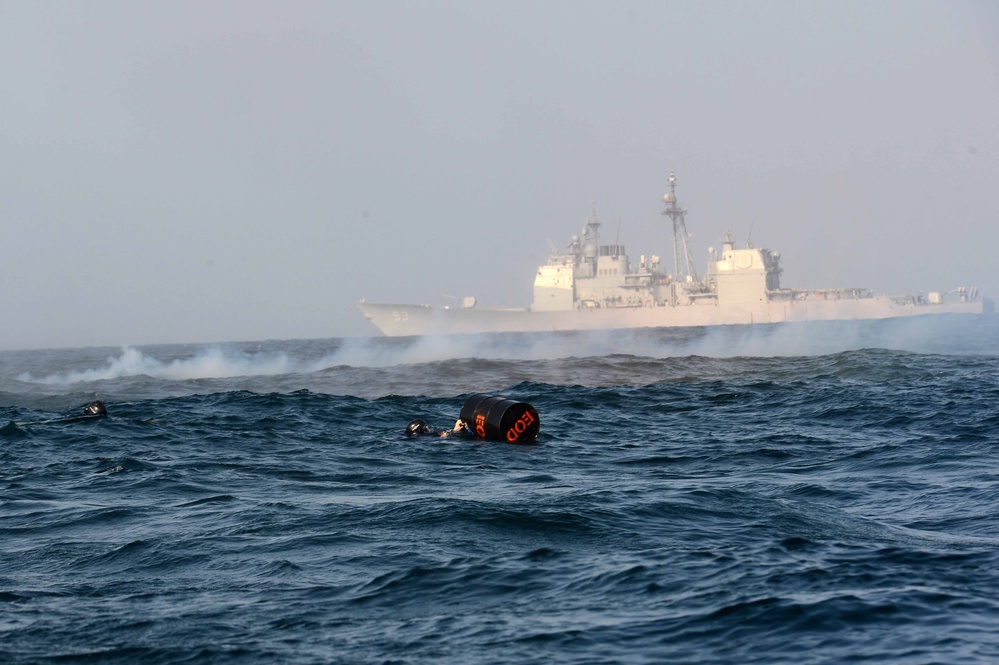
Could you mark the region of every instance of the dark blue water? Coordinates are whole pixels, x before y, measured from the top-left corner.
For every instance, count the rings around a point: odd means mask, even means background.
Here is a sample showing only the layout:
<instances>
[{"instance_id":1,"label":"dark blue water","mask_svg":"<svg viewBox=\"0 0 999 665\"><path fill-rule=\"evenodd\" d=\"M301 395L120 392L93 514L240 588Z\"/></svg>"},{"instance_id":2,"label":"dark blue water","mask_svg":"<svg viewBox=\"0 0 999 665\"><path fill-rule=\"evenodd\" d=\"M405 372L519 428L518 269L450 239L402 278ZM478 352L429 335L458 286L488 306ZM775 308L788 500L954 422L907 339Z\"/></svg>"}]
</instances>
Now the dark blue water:
<instances>
[{"instance_id":1,"label":"dark blue water","mask_svg":"<svg viewBox=\"0 0 999 665\"><path fill-rule=\"evenodd\" d=\"M999 661L999 325L993 320L945 320L575 335L470 337L444 340L323 340L0 353L0 661L130 663L664 663L987 663ZM401 436L415 416L448 427L468 395L485 390L528 401L542 416L541 436L535 446ZM91 422L49 423L100 397L111 415Z\"/></svg>"}]
</instances>

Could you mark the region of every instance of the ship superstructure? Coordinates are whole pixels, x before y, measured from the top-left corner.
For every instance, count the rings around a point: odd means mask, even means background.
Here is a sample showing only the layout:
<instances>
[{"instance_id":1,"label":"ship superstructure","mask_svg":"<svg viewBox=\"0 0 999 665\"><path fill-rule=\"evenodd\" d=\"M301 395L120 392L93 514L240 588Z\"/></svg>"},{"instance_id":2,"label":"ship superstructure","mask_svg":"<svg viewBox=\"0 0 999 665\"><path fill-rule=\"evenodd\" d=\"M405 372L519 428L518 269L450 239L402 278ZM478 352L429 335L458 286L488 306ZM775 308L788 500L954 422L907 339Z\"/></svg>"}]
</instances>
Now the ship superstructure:
<instances>
[{"instance_id":1,"label":"ship superstructure","mask_svg":"<svg viewBox=\"0 0 999 665\"><path fill-rule=\"evenodd\" d=\"M533 304L528 308L475 308L475 298L465 298L461 308L366 303L363 299L358 307L384 334L391 336L458 333L517 332L724 325L822 320L862 320L945 313L980 314L993 310L991 301L981 298L975 288L959 287L948 292L900 296L876 295L868 288L792 289L781 287L780 253L751 245L739 249L728 232L719 252L710 248L706 274L700 279L693 264L686 225L686 213L677 200L675 175L670 173L663 215L672 221L673 259L672 272L666 272L658 255L641 255L636 263L632 263L623 245L601 245L599 239L600 224L595 205L580 234L572 236L564 254L556 250L535 274Z\"/></svg>"}]
</instances>

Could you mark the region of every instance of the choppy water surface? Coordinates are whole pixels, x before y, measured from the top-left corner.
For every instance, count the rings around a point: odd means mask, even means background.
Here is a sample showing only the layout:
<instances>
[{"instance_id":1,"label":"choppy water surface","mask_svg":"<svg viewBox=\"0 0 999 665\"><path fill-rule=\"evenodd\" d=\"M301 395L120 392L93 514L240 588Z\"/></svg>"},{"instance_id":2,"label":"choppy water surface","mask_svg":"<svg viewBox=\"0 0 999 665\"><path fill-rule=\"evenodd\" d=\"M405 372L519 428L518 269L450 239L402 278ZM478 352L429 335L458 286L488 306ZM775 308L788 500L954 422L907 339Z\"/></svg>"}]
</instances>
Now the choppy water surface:
<instances>
[{"instance_id":1,"label":"choppy water surface","mask_svg":"<svg viewBox=\"0 0 999 665\"><path fill-rule=\"evenodd\" d=\"M323 340L0 353L0 662L500 663L806 662L987 663L999 659L999 331L995 321L944 320L843 325L416 340ZM529 446L401 436L405 423L419 416L440 427L452 424L466 396L491 391L533 403L543 420L539 442ZM49 423L100 397L111 416L91 422Z\"/></svg>"}]
</instances>

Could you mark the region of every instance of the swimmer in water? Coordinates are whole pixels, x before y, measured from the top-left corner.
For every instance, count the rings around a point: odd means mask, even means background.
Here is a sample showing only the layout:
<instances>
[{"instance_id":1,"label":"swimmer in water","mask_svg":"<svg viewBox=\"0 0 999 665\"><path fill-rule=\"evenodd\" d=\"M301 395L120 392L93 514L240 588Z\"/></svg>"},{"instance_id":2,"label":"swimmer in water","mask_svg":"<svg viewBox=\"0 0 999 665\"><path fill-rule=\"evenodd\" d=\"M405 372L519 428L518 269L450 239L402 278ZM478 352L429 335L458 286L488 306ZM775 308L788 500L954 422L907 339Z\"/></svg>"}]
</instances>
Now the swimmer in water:
<instances>
[{"instance_id":1,"label":"swimmer in water","mask_svg":"<svg viewBox=\"0 0 999 665\"><path fill-rule=\"evenodd\" d=\"M416 437L435 434L434 430L422 419L415 419L408 424L406 430L406 436L410 438L414 438Z\"/></svg>"},{"instance_id":2,"label":"swimmer in water","mask_svg":"<svg viewBox=\"0 0 999 665\"><path fill-rule=\"evenodd\" d=\"M415 419L408 424L406 430L406 437L413 438L423 436L436 436L441 438L445 438L455 436L472 436L471 430L463 420L458 419L450 430L446 429L438 432L432 428L422 419Z\"/></svg>"},{"instance_id":3,"label":"swimmer in water","mask_svg":"<svg viewBox=\"0 0 999 665\"><path fill-rule=\"evenodd\" d=\"M90 416L104 416L108 414L105 404L101 400L97 400L84 407L84 414Z\"/></svg>"},{"instance_id":4,"label":"swimmer in water","mask_svg":"<svg viewBox=\"0 0 999 665\"><path fill-rule=\"evenodd\" d=\"M41 421L27 422L18 422L13 424L18 426L63 423L70 423L94 420L108 416L108 411L102 400L96 400L84 406L80 415L76 415L60 418Z\"/></svg>"}]
</instances>

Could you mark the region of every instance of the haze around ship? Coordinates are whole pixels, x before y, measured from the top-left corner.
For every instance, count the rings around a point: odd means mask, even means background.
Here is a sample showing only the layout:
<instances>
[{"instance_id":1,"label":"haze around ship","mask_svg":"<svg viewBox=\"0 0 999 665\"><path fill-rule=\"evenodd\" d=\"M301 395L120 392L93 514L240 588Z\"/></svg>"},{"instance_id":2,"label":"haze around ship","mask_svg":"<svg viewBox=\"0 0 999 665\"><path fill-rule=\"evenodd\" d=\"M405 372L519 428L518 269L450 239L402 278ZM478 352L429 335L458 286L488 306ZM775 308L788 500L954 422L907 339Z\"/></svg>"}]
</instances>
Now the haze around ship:
<instances>
[{"instance_id":1,"label":"haze around ship","mask_svg":"<svg viewBox=\"0 0 999 665\"><path fill-rule=\"evenodd\" d=\"M527 306L537 265L597 208L605 242L624 244L631 255L658 254L670 263L670 228L660 214L669 171L677 172L698 268L725 234L781 252L786 282L803 288L866 287L885 294L977 287L985 296L999 296L995 258L999 209L999 12L991 3L577 3L431 4L218 2L202 5L114 2L98 4L5 3L0 8L0 74L6 85L0 112L0 349L375 335L353 304L359 299L446 304L473 294L481 305Z\"/></svg>"}]
</instances>

